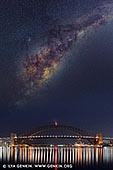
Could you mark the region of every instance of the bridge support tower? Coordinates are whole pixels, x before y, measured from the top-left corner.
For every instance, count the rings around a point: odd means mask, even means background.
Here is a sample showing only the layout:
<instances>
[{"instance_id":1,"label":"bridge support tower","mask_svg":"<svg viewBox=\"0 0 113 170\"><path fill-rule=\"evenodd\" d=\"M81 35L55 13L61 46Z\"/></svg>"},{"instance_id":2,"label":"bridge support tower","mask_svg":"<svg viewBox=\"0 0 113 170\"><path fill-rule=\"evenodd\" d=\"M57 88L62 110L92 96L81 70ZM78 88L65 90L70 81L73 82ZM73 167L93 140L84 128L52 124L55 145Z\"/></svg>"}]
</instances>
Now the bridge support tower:
<instances>
[{"instance_id":1,"label":"bridge support tower","mask_svg":"<svg viewBox=\"0 0 113 170\"><path fill-rule=\"evenodd\" d=\"M16 141L17 135L15 133L11 133L10 137L11 141L10 144L12 145L16 145L17 143L17 139Z\"/></svg>"},{"instance_id":2,"label":"bridge support tower","mask_svg":"<svg viewBox=\"0 0 113 170\"><path fill-rule=\"evenodd\" d=\"M103 145L103 137L101 133L97 134L96 135L96 143L94 144L99 145Z\"/></svg>"}]
</instances>

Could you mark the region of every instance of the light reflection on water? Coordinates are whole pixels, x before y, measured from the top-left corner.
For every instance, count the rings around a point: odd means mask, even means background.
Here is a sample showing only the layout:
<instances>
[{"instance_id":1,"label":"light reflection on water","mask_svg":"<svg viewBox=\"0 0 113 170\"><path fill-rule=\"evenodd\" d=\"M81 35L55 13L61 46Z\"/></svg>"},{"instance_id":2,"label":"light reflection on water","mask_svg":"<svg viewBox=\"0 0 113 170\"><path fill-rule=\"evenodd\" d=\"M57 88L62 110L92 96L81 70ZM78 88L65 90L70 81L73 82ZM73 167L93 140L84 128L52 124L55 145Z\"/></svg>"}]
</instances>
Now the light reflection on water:
<instances>
[{"instance_id":1,"label":"light reflection on water","mask_svg":"<svg viewBox=\"0 0 113 170\"><path fill-rule=\"evenodd\" d=\"M17 146L13 147L9 146L2 146L4 147L0 147L0 161L2 162L25 163L42 163L49 164L47 163L57 164L61 164L70 163L76 166L89 165L98 165L104 163L113 163L113 148L111 147L106 147L102 148L94 147L57 147L51 146L53 147L24 147L26 146L21 147Z\"/></svg>"}]
</instances>

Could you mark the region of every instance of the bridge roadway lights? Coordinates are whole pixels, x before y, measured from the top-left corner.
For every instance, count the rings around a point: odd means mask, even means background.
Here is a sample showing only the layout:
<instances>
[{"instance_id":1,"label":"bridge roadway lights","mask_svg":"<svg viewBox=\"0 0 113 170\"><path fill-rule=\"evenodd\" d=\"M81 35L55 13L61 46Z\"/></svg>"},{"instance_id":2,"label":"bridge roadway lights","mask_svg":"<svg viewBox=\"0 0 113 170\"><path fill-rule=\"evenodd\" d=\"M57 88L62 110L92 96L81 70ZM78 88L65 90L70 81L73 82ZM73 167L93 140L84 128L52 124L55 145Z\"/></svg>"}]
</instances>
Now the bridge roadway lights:
<instances>
[{"instance_id":1,"label":"bridge roadway lights","mask_svg":"<svg viewBox=\"0 0 113 170\"><path fill-rule=\"evenodd\" d=\"M42 136L44 135L39 136L41 135L37 136L18 136L18 137L15 135L16 136L12 135L12 140L13 138L12 143L13 144L22 144L26 142L27 141L25 140L30 141L41 139L44 138L42 139L50 138L48 139L55 138L66 138L77 139L79 142L79 144L81 140L84 139L84 140L87 139L90 143L91 144L95 144L96 146L96 142L99 146L98 142L99 138L97 135L97 137L89 136L76 136L72 135L74 136L70 135L49 135L45 136L47 135Z\"/></svg>"}]
</instances>

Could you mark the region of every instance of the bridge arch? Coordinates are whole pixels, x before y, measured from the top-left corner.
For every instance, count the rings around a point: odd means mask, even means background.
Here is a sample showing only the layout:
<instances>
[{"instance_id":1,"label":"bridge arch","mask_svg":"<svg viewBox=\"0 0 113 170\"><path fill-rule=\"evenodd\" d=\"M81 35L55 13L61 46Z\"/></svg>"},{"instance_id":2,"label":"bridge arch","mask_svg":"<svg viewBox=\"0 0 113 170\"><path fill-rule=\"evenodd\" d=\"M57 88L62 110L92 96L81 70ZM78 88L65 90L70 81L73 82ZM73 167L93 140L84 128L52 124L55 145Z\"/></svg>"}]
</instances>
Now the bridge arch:
<instances>
[{"instance_id":1,"label":"bridge arch","mask_svg":"<svg viewBox=\"0 0 113 170\"><path fill-rule=\"evenodd\" d=\"M49 131L54 130L54 131L58 131L69 132L74 133L80 136L84 135L88 135L92 136L92 135L85 131L78 128L72 127L73 126L59 125L48 125L46 126L42 126L27 133L25 134L30 135L34 135ZM25 135L24 133L23 135Z\"/></svg>"},{"instance_id":2,"label":"bridge arch","mask_svg":"<svg viewBox=\"0 0 113 170\"><path fill-rule=\"evenodd\" d=\"M16 139L17 143L24 143L26 139L28 140L32 139L33 141L35 138L35 136L40 135L46 132L54 131L54 132L58 131L57 132L61 131L67 133L67 132L72 134L75 135L79 135L77 136L81 138L83 136L87 136L90 138L87 138L88 142L91 142L89 143L93 144L95 143L95 139L94 139L95 137L84 130L71 126L63 125L47 125L45 126L41 126L36 129L34 129L28 132L29 133L25 133L21 135L19 135Z\"/></svg>"}]
</instances>

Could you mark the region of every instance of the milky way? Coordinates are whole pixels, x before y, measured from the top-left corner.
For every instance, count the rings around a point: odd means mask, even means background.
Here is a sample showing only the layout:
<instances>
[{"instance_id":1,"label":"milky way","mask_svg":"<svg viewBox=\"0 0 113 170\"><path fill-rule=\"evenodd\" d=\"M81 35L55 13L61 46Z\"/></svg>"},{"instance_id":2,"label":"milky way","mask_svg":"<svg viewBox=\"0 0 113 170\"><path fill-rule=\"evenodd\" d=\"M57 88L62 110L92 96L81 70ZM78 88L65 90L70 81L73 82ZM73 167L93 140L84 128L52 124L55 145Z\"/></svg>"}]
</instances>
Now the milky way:
<instances>
[{"instance_id":1,"label":"milky way","mask_svg":"<svg viewBox=\"0 0 113 170\"><path fill-rule=\"evenodd\" d=\"M76 43L76 41L82 37L87 34L88 31L93 30L101 26L102 26L108 22L113 19L113 3L104 3L100 5L102 6L97 7L90 13L86 15L81 16L80 18L76 19L74 23L62 24L56 24L49 29L47 34L46 41L39 49L34 52L30 54L25 55L22 60L21 62L22 67L20 67L19 74L19 78L22 82L23 87L22 88L24 89L23 92L25 96L32 96L33 93L38 92L36 91L42 88L45 84L52 76L54 72L58 69L61 64L62 59L64 64L65 60L65 57L71 48L73 48Z\"/></svg>"}]
</instances>

